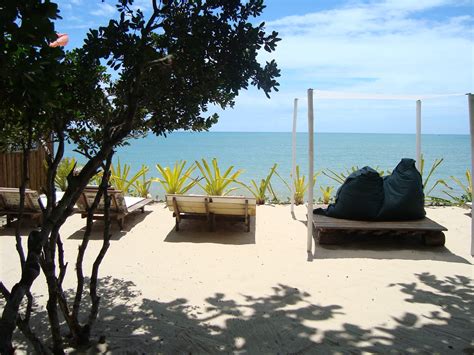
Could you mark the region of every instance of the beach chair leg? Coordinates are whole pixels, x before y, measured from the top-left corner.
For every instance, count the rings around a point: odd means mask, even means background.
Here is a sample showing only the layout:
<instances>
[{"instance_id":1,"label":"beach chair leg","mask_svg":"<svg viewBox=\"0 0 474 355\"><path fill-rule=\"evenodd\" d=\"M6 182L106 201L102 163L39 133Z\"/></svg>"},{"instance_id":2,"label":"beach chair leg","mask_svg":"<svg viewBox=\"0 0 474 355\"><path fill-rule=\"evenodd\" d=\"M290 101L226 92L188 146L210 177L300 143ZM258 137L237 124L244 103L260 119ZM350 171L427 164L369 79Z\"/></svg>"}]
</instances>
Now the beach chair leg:
<instances>
[{"instance_id":1,"label":"beach chair leg","mask_svg":"<svg viewBox=\"0 0 474 355\"><path fill-rule=\"evenodd\" d=\"M117 220L119 227L121 231L124 229L124 218L122 217L123 218L118 218Z\"/></svg>"},{"instance_id":2,"label":"beach chair leg","mask_svg":"<svg viewBox=\"0 0 474 355\"><path fill-rule=\"evenodd\" d=\"M249 232L250 230L250 217L248 211L248 200L245 200L245 223L247 227L247 230L245 231Z\"/></svg>"},{"instance_id":3,"label":"beach chair leg","mask_svg":"<svg viewBox=\"0 0 474 355\"><path fill-rule=\"evenodd\" d=\"M211 213L209 215L209 220L208 218L209 224L209 229L211 232L215 231L215 214Z\"/></svg>"},{"instance_id":4,"label":"beach chair leg","mask_svg":"<svg viewBox=\"0 0 474 355\"><path fill-rule=\"evenodd\" d=\"M178 231L179 231L179 219L177 214L176 213L175 224L175 230Z\"/></svg>"}]
</instances>

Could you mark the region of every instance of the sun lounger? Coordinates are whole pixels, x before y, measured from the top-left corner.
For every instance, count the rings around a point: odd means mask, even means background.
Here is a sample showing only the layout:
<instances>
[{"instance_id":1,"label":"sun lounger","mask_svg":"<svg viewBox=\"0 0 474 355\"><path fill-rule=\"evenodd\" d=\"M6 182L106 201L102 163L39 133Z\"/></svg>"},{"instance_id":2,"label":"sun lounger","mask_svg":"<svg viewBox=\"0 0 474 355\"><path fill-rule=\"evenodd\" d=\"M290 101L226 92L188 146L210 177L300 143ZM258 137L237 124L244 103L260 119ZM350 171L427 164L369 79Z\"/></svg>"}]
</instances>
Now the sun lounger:
<instances>
[{"instance_id":1,"label":"sun lounger","mask_svg":"<svg viewBox=\"0 0 474 355\"><path fill-rule=\"evenodd\" d=\"M6 215L8 226L13 219L14 218L18 218L20 206L20 194L18 188L12 188L0 187L0 216ZM24 210L23 215L28 217L40 223L42 216L42 210L39 201L39 193L35 190L26 189L25 194Z\"/></svg>"},{"instance_id":2,"label":"sun lounger","mask_svg":"<svg viewBox=\"0 0 474 355\"><path fill-rule=\"evenodd\" d=\"M122 230L124 226L124 220L127 215L138 210L144 212L144 207L148 204L153 203L152 199L143 198L139 197L125 196L122 191L109 188L108 193L111 198L110 217L117 220L120 228ZM93 203L99 187L86 187L77 202L78 209L81 214L82 218L86 218L89 209ZM102 198L93 215L93 220L99 220L104 218L104 202Z\"/></svg>"},{"instance_id":3,"label":"sun lounger","mask_svg":"<svg viewBox=\"0 0 474 355\"><path fill-rule=\"evenodd\" d=\"M256 215L256 199L242 196L216 196L194 195L166 195L166 202L168 207L173 213L173 215L176 219L176 229L178 232L181 219L190 218L207 218L209 224L210 230L214 230L215 216L218 215L234 217L245 222L248 233L250 230L250 217Z\"/></svg>"},{"instance_id":4,"label":"sun lounger","mask_svg":"<svg viewBox=\"0 0 474 355\"><path fill-rule=\"evenodd\" d=\"M344 234L350 233L353 234L367 233L380 234L404 234L421 235L425 244L432 246L443 246L445 242L445 236L443 232L448 230L445 227L426 217L419 220L403 221L389 221L385 222L377 221L360 221L334 218L321 215L313 215L313 222L316 232L315 236L318 240L320 244L335 244L344 239Z\"/></svg>"}]
</instances>

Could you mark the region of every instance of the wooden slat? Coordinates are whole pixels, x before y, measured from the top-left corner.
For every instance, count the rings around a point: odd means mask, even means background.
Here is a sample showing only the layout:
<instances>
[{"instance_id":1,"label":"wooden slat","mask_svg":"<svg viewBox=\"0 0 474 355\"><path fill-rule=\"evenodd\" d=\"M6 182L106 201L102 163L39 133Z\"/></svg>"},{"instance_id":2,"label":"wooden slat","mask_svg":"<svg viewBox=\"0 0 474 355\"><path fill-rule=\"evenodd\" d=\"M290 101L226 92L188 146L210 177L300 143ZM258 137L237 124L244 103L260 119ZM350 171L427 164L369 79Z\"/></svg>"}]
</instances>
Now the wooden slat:
<instances>
[{"instance_id":1,"label":"wooden slat","mask_svg":"<svg viewBox=\"0 0 474 355\"><path fill-rule=\"evenodd\" d=\"M330 230L381 230L379 231L388 230L411 231L448 231L445 227L426 217L420 220L406 221L361 221L333 218L320 215L313 215L313 223L316 229L323 230L327 229Z\"/></svg>"},{"instance_id":2,"label":"wooden slat","mask_svg":"<svg viewBox=\"0 0 474 355\"><path fill-rule=\"evenodd\" d=\"M166 199L167 203L172 204L172 201L174 197L178 202L199 202L204 203L206 197L208 196L204 195L166 195Z\"/></svg>"},{"instance_id":3,"label":"wooden slat","mask_svg":"<svg viewBox=\"0 0 474 355\"><path fill-rule=\"evenodd\" d=\"M219 202L227 204L240 204L245 205L245 202L247 199L249 206L255 206L256 204L256 199L242 196L209 196L212 200L212 202L217 203Z\"/></svg>"},{"instance_id":4,"label":"wooden slat","mask_svg":"<svg viewBox=\"0 0 474 355\"><path fill-rule=\"evenodd\" d=\"M21 183L22 179L23 154L18 152L11 152L9 153L0 153L0 186L5 187L19 187ZM46 165L45 167L46 152L42 146L39 146L38 149L31 151L29 159L29 182L28 187L34 190L41 191L45 190L47 177L46 174ZM50 145L49 149L52 149L52 145Z\"/></svg>"},{"instance_id":5,"label":"wooden slat","mask_svg":"<svg viewBox=\"0 0 474 355\"><path fill-rule=\"evenodd\" d=\"M153 202L153 200L151 199L145 199L144 197L144 199L132 205L127 207L130 213L138 209L142 208L147 205Z\"/></svg>"},{"instance_id":6,"label":"wooden slat","mask_svg":"<svg viewBox=\"0 0 474 355\"><path fill-rule=\"evenodd\" d=\"M218 204L216 204L212 202L209 207L210 207L210 212L216 214L221 214L240 215L244 216L245 214L245 204L243 205L227 205L222 203ZM254 215L256 214L256 210L254 206L253 209L250 205L248 211L249 215L255 216Z\"/></svg>"}]
</instances>

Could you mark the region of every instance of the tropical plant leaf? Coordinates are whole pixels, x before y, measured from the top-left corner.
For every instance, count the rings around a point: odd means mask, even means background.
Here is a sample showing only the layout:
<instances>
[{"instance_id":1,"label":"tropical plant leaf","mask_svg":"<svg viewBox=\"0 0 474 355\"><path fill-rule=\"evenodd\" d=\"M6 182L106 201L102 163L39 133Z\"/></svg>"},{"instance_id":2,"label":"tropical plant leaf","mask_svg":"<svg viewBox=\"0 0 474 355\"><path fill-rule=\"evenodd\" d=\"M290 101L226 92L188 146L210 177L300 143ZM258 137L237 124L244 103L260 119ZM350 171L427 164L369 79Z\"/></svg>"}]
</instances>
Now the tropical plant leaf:
<instances>
[{"instance_id":1,"label":"tropical plant leaf","mask_svg":"<svg viewBox=\"0 0 474 355\"><path fill-rule=\"evenodd\" d=\"M222 173L219 167L217 159L213 158L211 162L211 167L205 159L202 159L201 162L195 161L197 167L203 176L204 183L196 182L203 189L205 193L209 195L223 196L238 188L228 188L233 183L242 184L237 179L244 170L238 170L233 173L234 166L231 166Z\"/></svg>"}]
</instances>

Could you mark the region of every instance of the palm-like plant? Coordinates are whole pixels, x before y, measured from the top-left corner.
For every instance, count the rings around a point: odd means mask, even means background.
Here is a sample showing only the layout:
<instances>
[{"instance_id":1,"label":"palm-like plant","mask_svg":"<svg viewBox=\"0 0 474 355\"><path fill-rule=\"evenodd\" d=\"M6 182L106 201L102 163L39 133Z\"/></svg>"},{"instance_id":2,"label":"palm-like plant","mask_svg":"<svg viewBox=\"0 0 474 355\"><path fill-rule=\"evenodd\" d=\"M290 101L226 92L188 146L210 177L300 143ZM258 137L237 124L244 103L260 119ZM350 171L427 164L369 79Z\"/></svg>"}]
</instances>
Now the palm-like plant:
<instances>
[{"instance_id":1,"label":"palm-like plant","mask_svg":"<svg viewBox=\"0 0 474 355\"><path fill-rule=\"evenodd\" d=\"M358 166L352 166L352 167L340 173L338 173L328 168L322 171L322 174L335 181L340 184L343 184L348 176L354 172L355 172L360 169L359 168ZM378 172L380 176L389 175L391 174L391 171L387 170L385 171L380 169L378 165L373 169Z\"/></svg>"},{"instance_id":2,"label":"palm-like plant","mask_svg":"<svg viewBox=\"0 0 474 355\"><path fill-rule=\"evenodd\" d=\"M330 200L331 200L332 192L334 189L334 187L332 186L320 186L320 189L322 193L322 202L325 204L329 204Z\"/></svg>"},{"instance_id":3,"label":"palm-like plant","mask_svg":"<svg viewBox=\"0 0 474 355\"><path fill-rule=\"evenodd\" d=\"M234 166L231 166L226 170L222 173L218 165L217 159L213 158L210 166L206 159L202 159L202 164L197 161L195 162L203 177L205 184L197 182L200 187L204 190L206 194L210 195L219 196L224 196L237 189L237 187L229 188L229 186L233 183L244 185L241 182L237 181L238 176L244 171L242 170L238 170L233 173Z\"/></svg>"},{"instance_id":4,"label":"palm-like plant","mask_svg":"<svg viewBox=\"0 0 474 355\"><path fill-rule=\"evenodd\" d=\"M424 193L427 200L431 202L440 203L449 203L449 201L445 199L432 195L433 190L439 185L442 185L447 188L451 189L444 179L439 179L435 180L433 184L430 185L431 178L433 174L443 162L444 158L436 158L428 172L425 177L425 160L422 154L420 165L420 173L422 177Z\"/></svg>"},{"instance_id":5,"label":"palm-like plant","mask_svg":"<svg viewBox=\"0 0 474 355\"><path fill-rule=\"evenodd\" d=\"M197 167L194 165L192 165L185 170L186 161L180 161L175 163L172 168L168 167L164 167L159 164L156 164L156 168L161 175L161 178L156 178L152 180L158 182L162 185L162 186L167 194L183 194L190 190L198 181L198 179L191 179L191 175Z\"/></svg>"},{"instance_id":6,"label":"palm-like plant","mask_svg":"<svg viewBox=\"0 0 474 355\"><path fill-rule=\"evenodd\" d=\"M463 192L461 196L460 197L452 195L452 193L445 191L443 191L445 194L452 198L455 202L459 204L463 204L467 202L472 202L472 178L471 173L469 169L467 169L465 174L466 178L466 182L465 183L459 179L454 176L451 176L451 179L461 188Z\"/></svg>"},{"instance_id":7,"label":"palm-like plant","mask_svg":"<svg viewBox=\"0 0 474 355\"><path fill-rule=\"evenodd\" d=\"M64 191L66 190L68 184L67 182L67 178L71 171L75 168L77 163L76 162L75 158L69 158L65 157L67 158L62 159L59 165L58 166L56 175L54 180L55 182L55 186L61 190Z\"/></svg>"},{"instance_id":8,"label":"palm-like plant","mask_svg":"<svg viewBox=\"0 0 474 355\"><path fill-rule=\"evenodd\" d=\"M130 165L126 164L122 166L119 159L116 166L111 165L111 170L110 183L115 189L123 191L125 193L130 193L136 181L149 170L148 167L144 166L134 175L130 178L128 177L131 169Z\"/></svg>"},{"instance_id":9,"label":"palm-like plant","mask_svg":"<svg viewBox=\"0 0 474 355\"><path fill-rule=\"evenodd\" d=\"M300 168L298 164L296 167L296 175L293 179L294 197L294 202L297 206L304 203L304 196L309 187L309 183L306 180L306 175L300 175ZM289 184L275 171L275 173L281 180L285 185L291 193L292 190ZM316 183L316 179L319 174L319 172L314 175L313 180L312 189Z\"/></svg>"},{"instance_id":10,"label":"palm-like plant","mask_svg":"<svg viewBox=\"0 0 474 355\"><path fill-rule=\"evenodd\" d=\"M273 190L270 183L272 177L277 167L276 162L271 169L269 173L265 179L261 179L259 186L253 178L250 182L251 186L244 185L252 194L256 199L257 205L261 205L265 203L266 199L266 194L269 190L273 195L275 197Z\"/></svg>"},{"instance_id":11,"label":"palm-like plant","mask_svg":"<svg viewBox=\"0 0 474 355\"><path fill-rule=\"evenodd\" d=\"M152 178L148 179L146 177L146 173L148 170L148 168L146 168L146 171L142 174L140 178L135 181L133 185L133 190L132 194L141 197L146 198L150 196L150 189L151 185L154 180ZM142 165L142 170L146 167Z\"/></svg>"}]
</instances>

